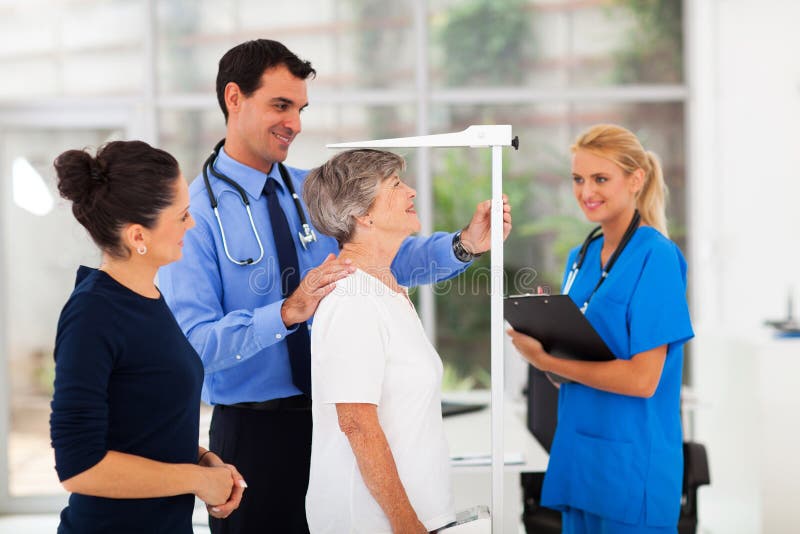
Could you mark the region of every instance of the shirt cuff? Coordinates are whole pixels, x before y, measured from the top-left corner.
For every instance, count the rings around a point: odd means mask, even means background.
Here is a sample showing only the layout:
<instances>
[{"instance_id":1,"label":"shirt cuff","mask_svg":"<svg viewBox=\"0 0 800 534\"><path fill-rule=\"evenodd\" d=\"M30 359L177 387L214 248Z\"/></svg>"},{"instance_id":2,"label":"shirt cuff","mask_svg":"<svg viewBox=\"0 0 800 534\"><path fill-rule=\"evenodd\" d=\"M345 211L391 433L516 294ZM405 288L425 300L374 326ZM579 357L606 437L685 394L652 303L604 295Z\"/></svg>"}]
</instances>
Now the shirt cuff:
<instances>
[{"instance_id":1,"label":"shirt cuff","mask_svg":"<svg viewBox=\"0 0 800 534\"><path fill-rule=\"evenodd\" d=\"M259 348L263 349L276 343L283 341L287 335L292 333L298 328L297 324L288 329L283 322L280 311L285 299L281 300L259 308L255 309L253 315L254 337Z\"/></svg>"}]
</instances>

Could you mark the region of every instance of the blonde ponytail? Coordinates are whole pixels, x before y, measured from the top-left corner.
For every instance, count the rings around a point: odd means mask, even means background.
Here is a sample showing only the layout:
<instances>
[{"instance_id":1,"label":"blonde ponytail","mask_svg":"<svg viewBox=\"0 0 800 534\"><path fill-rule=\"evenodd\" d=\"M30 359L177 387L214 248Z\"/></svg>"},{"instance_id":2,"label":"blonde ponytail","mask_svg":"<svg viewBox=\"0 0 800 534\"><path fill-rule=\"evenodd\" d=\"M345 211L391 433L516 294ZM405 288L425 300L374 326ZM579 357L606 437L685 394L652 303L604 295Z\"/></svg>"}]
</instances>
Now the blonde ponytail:
<instances>
[{"instance_id":1,"label":"blonde ponytail","mask_svg":"<svg viewBox=\"0 0 800 534\"><path fill-rule=\"evenodd\" d=\"M661 164L657 155L650 151L646 151L647 167L643 168L645 175L644 185L637 198L637 207L645 224L650 225L668 238L665 208L668 191L663 176Z\"/></svg>"},{"instance_id":2,"label":"blonde ponytail","mask_svg":"<svg viewBox=\"0 0 800 534\"><path fill-rule=\"evenodd\" d=\"M654 228L668 238L665 207L667 196L667 189L663 176L661 164L657 155L644 149L636 136L625 128L612 124L597 124L580 134L570 149L574 152L579 149L587 150L616 164L626 173L630 174L641 168L645 173L644 182L637 199L637 207L644 223Z\"/></svg>"}]
</instances>

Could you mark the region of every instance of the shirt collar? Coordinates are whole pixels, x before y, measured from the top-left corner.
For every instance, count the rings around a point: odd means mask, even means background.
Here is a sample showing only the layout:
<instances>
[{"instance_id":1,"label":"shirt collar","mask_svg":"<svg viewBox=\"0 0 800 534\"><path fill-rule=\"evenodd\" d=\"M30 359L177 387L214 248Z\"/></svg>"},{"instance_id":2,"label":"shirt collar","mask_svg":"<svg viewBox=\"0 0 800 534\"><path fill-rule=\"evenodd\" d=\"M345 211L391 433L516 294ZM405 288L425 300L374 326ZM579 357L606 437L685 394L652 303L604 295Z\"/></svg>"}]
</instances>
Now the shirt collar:
<instances>
[{"instance_id":1,"label":"shirt collar","mask_svg":"<svg viewBox=\"0 0 800 534\"><path fill-rule=\"evenodd\" d=\"M248 195L254 199L259 199L262 194L268 176L275 178L279 188L284 188L277 162L273 164L270 172L266 175L261 171L248 166L237 161L230 157L225 151L223 146L220 150L213 167L218 171L237 182Z\"/></svg>"}]
</instances>

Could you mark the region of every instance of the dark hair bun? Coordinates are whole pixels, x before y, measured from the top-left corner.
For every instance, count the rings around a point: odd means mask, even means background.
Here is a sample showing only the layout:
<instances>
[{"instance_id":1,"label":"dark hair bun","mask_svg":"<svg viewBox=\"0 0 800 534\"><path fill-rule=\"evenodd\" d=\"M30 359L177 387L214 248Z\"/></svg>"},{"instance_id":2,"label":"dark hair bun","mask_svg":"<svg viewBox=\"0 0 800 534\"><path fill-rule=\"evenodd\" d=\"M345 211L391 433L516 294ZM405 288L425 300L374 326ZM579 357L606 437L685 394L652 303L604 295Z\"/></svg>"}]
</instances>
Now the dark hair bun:
<instances>
[{"instance_id":1,"label":"dark hair bun","mask_svg":"<svg viewBox=\"0 0 800 534\"><path fill-rule=\"evenodd\" d=\"M110 181L107 173L107 166L104 159L98 156L97 156L91 161L90 170L90 175L95 184L106 184Z\"/></svg>"},{"instance_id":2,"label":"dark hair bun","mask_svg":"<svg viewBox=\"0 0 800 534\"><path fill-rule=\"evenodd\" d=\"M80 205L93 204L93 198L99 186L108 183L108 177L105 163L93 157L85 150L68 150L60 155L55 159L54 164L58 177L58 190L62 197Z\"/></svg>"},{"instance_id":3,"label":"dark hair bun","mask_svg":"<svg viewBox=\"0 0 800 534\"><path fill-rule=\"evenodd\" d=\"M120 230L126 223L138 224L151 229L156 223L160 212L172 202L175 194L175 181L181 176L177 161L171 155L144 142L134 141L112 141L98 148L96 156L92 156L87 150L68 150L57 157L53 163L58 177L58 188L62 197L72 201L72 212L78 222L84 226L101 249L115 256L126 258L129 252L120 241Z\"/></svg>"}]
</instances>

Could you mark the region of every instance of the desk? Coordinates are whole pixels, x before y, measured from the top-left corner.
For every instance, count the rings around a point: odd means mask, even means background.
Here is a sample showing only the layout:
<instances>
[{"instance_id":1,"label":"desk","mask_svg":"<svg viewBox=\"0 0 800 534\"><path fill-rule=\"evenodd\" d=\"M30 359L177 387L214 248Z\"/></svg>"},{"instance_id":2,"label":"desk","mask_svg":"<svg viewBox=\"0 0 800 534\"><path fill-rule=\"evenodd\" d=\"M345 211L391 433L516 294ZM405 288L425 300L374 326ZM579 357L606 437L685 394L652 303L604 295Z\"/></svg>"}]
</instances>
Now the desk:
<instances>
[{"instance_id":1,"label":"desk","mask_svg":"<svg viewBox=\"0 0 800 534\"><path fill-rule=\"evenodd\" d=\"M696 440L706 445L711 476L711 485L702 487L699 493L699 519L704 531L729 534L762 534L800 532L800 515L797 504L797 496L800 492L800 462L796 459L800 448L800 431L796 422L800 407L800 392L797 381L800 370L800 338L773 338L773 331L765 328L733 329L716 326L697 330L697 338L693 340L692 379L699 403L694 413Z\"/></svg>"},{"instance_id":2,"label":"desk","mask_svg":"<svg viewBox=\"0 0 800 534\"><path fill-rule=\"evenodd\" d=\"M798 391L797 378L800 371L800 338L775 338L769 330L769 334L755 339L755 363L758 373L747 387L754 391L757 421L748 426L743 425L745 431L759 437L753 440L758 449L756 456L748 459L760 467L758 484L761 502L761 527L763 533L780 532L800 532L800 515L797 509L797 497L800 493L800 463L797 458L800 447L800 433L796 421L797 415L800 410L800 395ZM713 470L714 456L710 459Z\"/></svg>"},{"instance_id":3,"label":"desk","mask_svg":"<svg viewBox=\"0 0 800 534\"><path fill-rule=\"evenodd\" d=\"M503 533L512 534L520 532L523 502L519 474L525 472L544 472L547 466L548 455L526 428L525 420L527 407L525 403L507 399L504 403L504 449L507 454L521 454L524 462L520 464L509 464L505 466L504 488ZM445 401L475 403L484 403L488 405L484 410L444 418L444 426L450 448L451 456L464 456L491 453L490 394L487 390L442 394ZM461 510L476 505L491 505L491 465L475 466L453 466L453 485L456 510Z\"/></svg>"}]
</instances>

